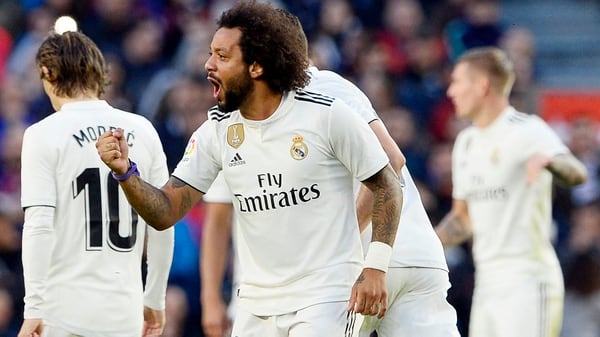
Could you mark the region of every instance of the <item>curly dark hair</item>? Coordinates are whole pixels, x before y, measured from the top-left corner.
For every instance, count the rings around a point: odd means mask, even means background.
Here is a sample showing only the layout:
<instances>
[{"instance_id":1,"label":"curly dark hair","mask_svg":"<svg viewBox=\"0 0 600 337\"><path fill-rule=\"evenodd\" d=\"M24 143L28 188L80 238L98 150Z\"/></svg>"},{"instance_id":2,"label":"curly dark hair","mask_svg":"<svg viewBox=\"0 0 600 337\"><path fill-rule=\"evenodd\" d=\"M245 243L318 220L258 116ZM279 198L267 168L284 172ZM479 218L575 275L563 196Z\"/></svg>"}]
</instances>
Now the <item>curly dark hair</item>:
<instances>
[{"instance_id":1,"label":"curly dark hair","mask_svg":"<svg viewBox=\"0 0 600 337\"><path fill-rule=\"evenodd\" d=\"M255 62L264 68L262 78L273 91L282 92L305 87L308 83L310 78L306 70L309 64L306 50L302 45L298 45L298 34L296 26L291 26L288 18L270 4L253 1L240 1L232 8L222 13L217 22L218 28L238 28L242 32L239 43L243 56L243 61L249 65Z\"/></svg>"},{"instance_id":2,"label":"curly dark hair","mask_svg":"<svg viewBox=\"0 0 600 337\"><path fill-rule=\"evenodd\" d=\"M96 44L83 33L70 31L60 34L53 32L43 41L36 54L36 63L40 66L46 66L49 71L47 75L41 74L41 78L45 79L55 86L55 93L59 96L73 97L84 92L92 91L99 96L103 93L107 83L107 67L103 56Z\"/></svg>"}]
</instances>

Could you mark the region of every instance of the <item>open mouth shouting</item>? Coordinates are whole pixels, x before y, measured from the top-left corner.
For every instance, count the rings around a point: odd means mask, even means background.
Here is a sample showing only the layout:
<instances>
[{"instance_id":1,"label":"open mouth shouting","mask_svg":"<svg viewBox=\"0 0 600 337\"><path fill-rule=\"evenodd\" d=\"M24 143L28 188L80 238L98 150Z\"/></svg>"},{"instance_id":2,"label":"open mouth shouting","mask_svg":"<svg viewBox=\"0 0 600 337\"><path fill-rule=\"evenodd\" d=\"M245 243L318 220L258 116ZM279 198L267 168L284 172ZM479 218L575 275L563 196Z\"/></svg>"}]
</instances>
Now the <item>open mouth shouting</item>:
<instances>
[{"instance_id":1,"label":"open mouth shouting","mask_svg":"<svg viewBox=\"0 0 600 337\"><path fill-rule=\"evenodd\" d=\"M220 97L221 91L221 86L222 88L220 81L215 78L209 74L209 75L207 78L207 79L213 86L213 96L216 100L220 102L221 101Z\"/></svg>"}]
</instances>

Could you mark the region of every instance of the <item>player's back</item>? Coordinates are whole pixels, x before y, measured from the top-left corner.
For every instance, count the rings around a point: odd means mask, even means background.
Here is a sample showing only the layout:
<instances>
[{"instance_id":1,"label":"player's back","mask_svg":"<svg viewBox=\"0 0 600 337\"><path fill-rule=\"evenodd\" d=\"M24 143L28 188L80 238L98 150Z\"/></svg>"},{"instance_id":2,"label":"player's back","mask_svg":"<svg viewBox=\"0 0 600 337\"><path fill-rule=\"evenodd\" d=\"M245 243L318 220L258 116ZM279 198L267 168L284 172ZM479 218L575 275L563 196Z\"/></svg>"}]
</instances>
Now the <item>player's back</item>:
<instances>
[{"instance_id":1,"label":"player's back","mask_svg":"<svg viewBox=\"0 0 600 337\"><path fill-rule=\"evenodd\" d=\"M436 268L447 270L446 262L442 246L434 230L421 201L420 195L407 167L405 165L400 172L405 184L403 206L401 212L401 218L394 245L394 253L390 262L391 267L408 267L415 266L419 267ZM355 111L365 122L370 123L379 118L366 95L353 83L334 72L325 70L319 70L315 67L309 67L311 80L306 90L312 90L341 99ZM367 238L362 238L370 243L370 234ZM357 183L356 192L361 184Z\"/></svg>"},{"instance_id":2,"label":"player's back","mask_svg":"<svg viewBox=\"0 0 600 337\"><path fill-rule=\"evenodd\" d=\"M44 307L48 320L58 322L73 332L90 336L101 332L119 335L141 326L143 301L141 266L146 225L142 218L132 210L118 184L112 177L108 168L100 160L95 147L96 140L104 132L117 127L124 127L130 149L130 157L138 163L142 177L156 185L164 183L168 177L164 155L159 139L150 122L139 116L111 108L105 101L88 101L63 105L62 109L29 128L25 133L23 149L24 160L35 162L36 171L23 170L22 206L54 206L54 228L55 244L52 255L44 299Z\"/></svg>"}]
</instances>

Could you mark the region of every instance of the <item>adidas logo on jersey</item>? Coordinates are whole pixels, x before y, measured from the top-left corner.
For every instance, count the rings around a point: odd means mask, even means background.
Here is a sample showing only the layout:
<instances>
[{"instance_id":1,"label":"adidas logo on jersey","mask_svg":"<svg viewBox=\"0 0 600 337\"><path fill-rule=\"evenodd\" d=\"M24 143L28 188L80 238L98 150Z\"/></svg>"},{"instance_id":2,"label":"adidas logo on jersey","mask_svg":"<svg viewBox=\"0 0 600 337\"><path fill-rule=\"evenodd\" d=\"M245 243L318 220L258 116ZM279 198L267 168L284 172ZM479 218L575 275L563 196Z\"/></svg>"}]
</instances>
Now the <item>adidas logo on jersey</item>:
<instances>
[{"instance_id":1,"label":"adidas logo on jersey","mask_svg":"<svg viewBox=\"0 0 600 337\"><path fill-rule=\"evenodd\" d=\"M246 164L246 161L242 159L241 155L238 153L236 153L234 157L230 161L228 165L229 167L233 167Z\"/></svg>"}]
</instances>

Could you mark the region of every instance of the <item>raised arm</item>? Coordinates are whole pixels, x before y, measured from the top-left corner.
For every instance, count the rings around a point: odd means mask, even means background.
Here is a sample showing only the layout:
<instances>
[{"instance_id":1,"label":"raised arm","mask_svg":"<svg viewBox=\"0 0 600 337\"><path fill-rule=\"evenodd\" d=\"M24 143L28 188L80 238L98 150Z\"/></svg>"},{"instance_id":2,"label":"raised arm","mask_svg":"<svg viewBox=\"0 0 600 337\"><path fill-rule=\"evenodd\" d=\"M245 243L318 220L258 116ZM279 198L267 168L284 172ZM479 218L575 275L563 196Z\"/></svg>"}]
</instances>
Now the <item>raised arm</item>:
<instances>
[{"instance_id":1,"label":"raised arm","mask_svg":"<svg viewBox=\"0 0 600 337\"><path fill-rule=\"evenodd\" d=\"M108 131L99 137L96 147L101 159L114 173L129 202L139 215L143 217L149 225L158 230L163 230L172 226L186 214L201 198L202 194L177 178L171 177L162 188L156 188L136 175L136 169L128 157L128 147L121 128L114 131Z\"/></svg>"},{"instance_id":2,"label":"raised arm","mask_svg":"<svg viewBox=\"0 0 600 337\"><path fill-rule=\"evenodd\" d=\"M582 162L570 153L564 153L552 157L548 157L541 154L537 154L531 157L527 163L528 177L528 181L529 183L533 181L537 175L540 169L544 168L551 172L556 183L563 187L572 187L581 184L587 180L588 174L586 169Z\"/></svg>"},{"instance_id":3,"label":"raised arm","mask_svg":"<svg viewBox=\"0 0 600 337\"><path fill-rule=\"evenodd\" d=\"M472 227L468 211L467 201L454 199L452 207L449 213L444 217L436 228L435 227L436 232L444 246L448 246L460 244L468 239L472 236Z\"/></svg>"}]
</instances>

